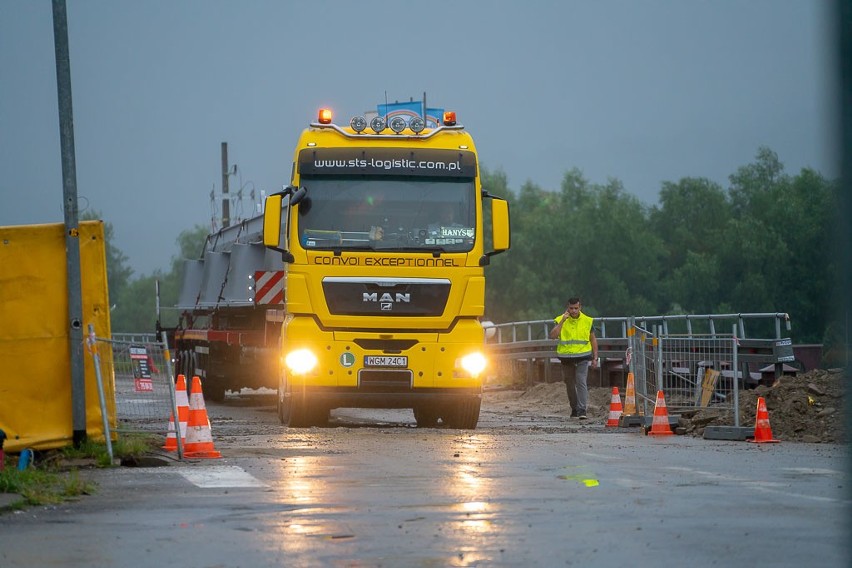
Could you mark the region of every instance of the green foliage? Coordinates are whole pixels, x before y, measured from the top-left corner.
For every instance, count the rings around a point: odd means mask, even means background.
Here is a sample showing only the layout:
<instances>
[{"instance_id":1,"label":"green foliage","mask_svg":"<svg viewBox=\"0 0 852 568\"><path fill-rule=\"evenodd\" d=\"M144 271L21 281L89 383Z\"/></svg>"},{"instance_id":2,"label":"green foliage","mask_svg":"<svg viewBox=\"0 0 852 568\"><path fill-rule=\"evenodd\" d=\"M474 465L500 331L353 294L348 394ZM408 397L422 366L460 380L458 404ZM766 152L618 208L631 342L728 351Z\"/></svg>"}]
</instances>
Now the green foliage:
<instances>
[{"instance_id":1,"label":"green foliage","mask_svg":"<svg viewBox=\"0 0 852 568\"><path fill-rule=\"evenodd\" d=\"M703 178L687 178L662 184L658 204L647 209L615 179L603 185L589 183L576 168L567 171L558 191L544 189L527 181L512 202L512 249L492 264L488 282L487 307L489 317L497 322L549 319L560 312L568 295L580 295L588 314L602 316L768 312L788 312L793 323L791 335L796 342L821 342L824 337L836 338L837 332L830 332L832 292L838 257L833 241L839 185L806 168L795 176L787 175L775 152L760 147L754 163L741 167L731 176L729 190Z\"/></svg>"},{"instance_id":2,"label":"green foliage","mask_svg":"<svg viewBox=\"0 0 852 568\"><path fill-rule=\"evenodd\" d=\"M561 312L568 297L577 295L582 298L587 312L593 315L631 314L636 309L650 309L654 306L660 258L663 253L662 242L650 230L645 219L646 209L636 198L626 193L620 181L612 180L605 185L590 184L577 169L566 172L559 193L547 191L530 182L523 185L512 210L513 237L511 249L489 275L489 288L496 282L499 286L488 298L489 316L498 321L545 319Z\"/></svg>"},{"instance_id":3,"label":"green foliage","mask_svg":"<svg viewBox=\"0 0 852 568\"><path fill-rule=\"evenodd\" d=\"M155 331L156 311L156 280L159 273L153 275L140 277L129 283L114 301L115 307L112 313L112 321L111 326L113 331L133 333L150 332Z\"/></svg>"},{"instance_id":4,"label":"green foliage","mask_svg":"<svg viewBox=\"0 0 852 568\"><path fill-rule=\"evenodd\" d=\"M0 493L15 493L22 496L21 500L11 505L8 509L20 509L26 506L36 506L54 504L82 495L94 493L94 484L81 479L77 467L68 465L83 460L93 460L98 467L112 467L113 463L111 459L105 443L88 439L76 447L72 446L39 454L35 462L23 470L17 469L17 458L7 455L5 468L0 473ZM160 447L161 437L143 434L127 434L119 437L112 445L113 457L118 460L128 460L137 458Z\"/></svg>"},{"instance_id":5,"label":"green foliage","mask_svg":"<svg viewBox=\"0 0 852 568\"><path fill-rule=\"evenodd\" d=\"M138 434L123 434L112 442L113 458L119 460L137 458L159 447L160 438L152 435ZM59 451L65 459L93 459L101 467L108 467L113 465L105 442L88 438L77 446L67 446Z\"/></svg>"},{"instance_id":6,"label":"green foliage","mask_svg":"<svg viewBox=\"0 0 852 568\"><path fill-rule=\"evenodd\" d=\"M80 495L91 494L95 487L89 482L81 480L76 470L60 473L36 467L31 467L21 470L7 465L6 469L0 471L0 493L15 493L22 496L22 500L10 507L18 509L26 505L36 506L54 504Z\"/></svg>"}]
</instances>

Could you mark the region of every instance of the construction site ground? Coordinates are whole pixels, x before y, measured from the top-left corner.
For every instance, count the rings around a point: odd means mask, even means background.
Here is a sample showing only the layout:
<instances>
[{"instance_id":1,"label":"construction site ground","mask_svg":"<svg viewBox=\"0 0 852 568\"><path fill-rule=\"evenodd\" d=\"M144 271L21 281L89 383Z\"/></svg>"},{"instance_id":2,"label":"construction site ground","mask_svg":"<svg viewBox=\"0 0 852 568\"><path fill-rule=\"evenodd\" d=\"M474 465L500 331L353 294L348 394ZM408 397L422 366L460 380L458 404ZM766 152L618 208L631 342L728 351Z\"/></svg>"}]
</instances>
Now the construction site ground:
<instances>
[{"instance_id":1,"label":"construction site ground","mask_svg":"<svg viewBox=\"0 0 852 568\"><path fill-rule=\"evenodd\" d=\"M783 441L817 443L845 443L849 438L845 431L844 376L840 370L815 370L793 376L784 376L773 386L761 386L739 392L740 426L755 426L758 397L763 397L766 403L773 437ZM484 399L483 408L493 409L501 414L519 416L564 417L566 421L580 422L569 418L570 409L564 382L537 383L527 388L495 383L488 388ZM734 426L734 418L730 409L721 410L711 407L678 411L680 432L693 436L703 436L706 426ZM604 387L590 387L589 392L588 423L593 424L605 423L609 416L613 389ZM624 391L620 389L620 400L624 401Z\"/></svg>"}]
</instances>

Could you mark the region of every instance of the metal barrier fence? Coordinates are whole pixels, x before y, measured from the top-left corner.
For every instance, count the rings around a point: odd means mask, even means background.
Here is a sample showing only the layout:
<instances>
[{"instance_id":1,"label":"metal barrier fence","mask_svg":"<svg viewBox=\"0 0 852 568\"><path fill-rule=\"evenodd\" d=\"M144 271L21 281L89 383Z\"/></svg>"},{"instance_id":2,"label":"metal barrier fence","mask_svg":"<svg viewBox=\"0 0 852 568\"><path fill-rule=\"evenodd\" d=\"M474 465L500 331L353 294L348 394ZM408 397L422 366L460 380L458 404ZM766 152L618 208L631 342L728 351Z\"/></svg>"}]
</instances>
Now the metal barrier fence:
<instances>
[{"instance_id":1,"label":"metal barrier fence","mask_svg":"<svg viewBox=\"0 0 852 568\"><path fill-rule=\"evenodd\" d=\"M783 372L783 363L795 361L791 339L783 337L783 333L791 329L789 314L781 312L771 313L735 313L728 314L610 317L594 318L601 363L601 383L609 376L620 376L619 382L622 387L626 368L626 353L629 347L628 333L635 326L648 330L653 328L659 337L731 338L733 334L738 338L740 371L747 380L754 371L770 365L777 380ZM549 338L549 333L555 324L554 320L538 320L489 325L487 348L494 363L493 371L500 377L523 378L523 383L529 385L540 380L550 382L556 362L556 341ZM734 333L717 333L724 328Z\"/></svg>"},{"instance_id":2,"label":"metal barrier fence","mask_svg":"<svg viewBox=\"0 0 852 568\"><path fill-rule=\"evenodd\" d=\"M112 341L117 341L133 343L150 344L159 343L156 333L112 333Z\"/></svg>"},{"instance_id":3,"label":"metal barrier fence","mask_svg":"<svg viewBox=\"0 0 852 568\"><path fill-rule=\"evenodd\" d=\"M167 433L170 419L175 409L174 384L169 353L165 341L157 342L154 334L115 334L112 339L95 337L97 358L101 375L108 384L113 377L117 426L117 432Z\"/></svg>"},{"instance_id":4,"label":"metal barrier fence","mask_svg":"<svg viewBox=\"0 0 852 568\"><path fill-rule=\"evenodd\" d=\"M734 426L739 427L739 417L738 406L740 383L746 379L738 369L738 341L735 335L660 335L635 326L630 334L629 366L634 373L636 389L636 403L641 404L645 416L652 416L658 390L664 393L667 407L674 411L698 408L713 408L733 413Z\"/></svg>"}]
</instances>

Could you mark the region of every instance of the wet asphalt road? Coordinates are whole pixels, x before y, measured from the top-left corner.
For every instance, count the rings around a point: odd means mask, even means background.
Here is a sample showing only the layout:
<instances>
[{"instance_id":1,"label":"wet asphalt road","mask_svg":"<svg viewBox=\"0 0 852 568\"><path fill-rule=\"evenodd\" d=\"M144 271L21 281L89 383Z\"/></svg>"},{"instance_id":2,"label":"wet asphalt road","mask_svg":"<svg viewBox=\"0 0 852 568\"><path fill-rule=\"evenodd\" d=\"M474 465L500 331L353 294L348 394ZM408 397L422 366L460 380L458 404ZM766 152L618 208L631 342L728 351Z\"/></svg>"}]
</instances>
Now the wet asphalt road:
<instances>
[{"instance_id":1,"label":"wet asphalt road","mask_svg":"<svg viewBox=\"0 0 852 568\"><path fill-rule=\"evenodd\" d=\"M630 429L615 429L558 418L506 413L486 404L478 430L415 429L410 411L334 411L331 429L288 430L277 423L270 397L232 397L223 405L207 404L219 460L169 461L169 466L83 471L99 485L97 493L69 504L0 515L0 566L246 566L669 566L849 566L846 447L814 444L755 444L680 437L652 438Z\"/></svg>"}]
</instances>

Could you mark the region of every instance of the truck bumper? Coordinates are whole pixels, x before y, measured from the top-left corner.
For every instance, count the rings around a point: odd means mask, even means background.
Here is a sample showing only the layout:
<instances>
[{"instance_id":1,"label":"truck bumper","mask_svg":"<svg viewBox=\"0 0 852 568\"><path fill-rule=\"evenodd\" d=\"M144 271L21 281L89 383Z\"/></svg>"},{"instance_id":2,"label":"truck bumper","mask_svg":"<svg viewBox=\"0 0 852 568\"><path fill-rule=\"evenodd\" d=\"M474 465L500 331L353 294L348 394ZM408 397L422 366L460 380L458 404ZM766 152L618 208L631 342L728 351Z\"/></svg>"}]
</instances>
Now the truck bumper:
<instances>
[{"instance_id":1,"label":"truck bumper","mask_svg":"<svg viewBox=\"0 0 852 568\"><path fill-rule=\"evenodd\" d=\"M482 388L432 388L412 389L404 391L384 391L372 389L368 390L356 387L296 387L297 391L303 392L305 396L311 400L311 404L321 405L330 409L339 408L413 408L419 405L451 402L470 397L481 398Z\"/></svg>"}]
</instances>

